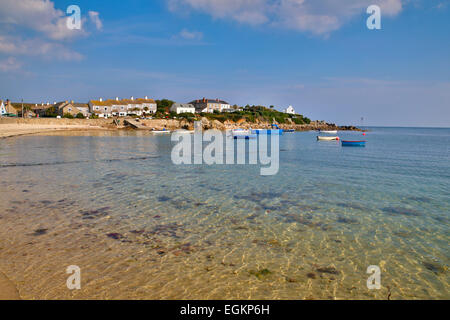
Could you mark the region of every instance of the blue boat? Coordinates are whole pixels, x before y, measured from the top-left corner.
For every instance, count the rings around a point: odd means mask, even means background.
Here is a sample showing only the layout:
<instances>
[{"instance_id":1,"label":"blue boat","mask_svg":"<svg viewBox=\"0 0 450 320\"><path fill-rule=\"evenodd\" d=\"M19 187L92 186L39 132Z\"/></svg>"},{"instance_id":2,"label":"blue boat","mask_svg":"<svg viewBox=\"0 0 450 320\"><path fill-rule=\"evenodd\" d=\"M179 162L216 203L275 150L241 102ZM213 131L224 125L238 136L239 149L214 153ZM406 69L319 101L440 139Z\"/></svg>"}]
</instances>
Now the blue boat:
<instances>
[{"instance_id":1,"label":"blue boat","mask_svg":"<svg viewBox=\"0 0 450 320\"><path fill-rule=\"evenodd\" d=\"M342 146L357 147L365 147L366 141L354 141L342 140Z\"/></svg>"}]
</instances>

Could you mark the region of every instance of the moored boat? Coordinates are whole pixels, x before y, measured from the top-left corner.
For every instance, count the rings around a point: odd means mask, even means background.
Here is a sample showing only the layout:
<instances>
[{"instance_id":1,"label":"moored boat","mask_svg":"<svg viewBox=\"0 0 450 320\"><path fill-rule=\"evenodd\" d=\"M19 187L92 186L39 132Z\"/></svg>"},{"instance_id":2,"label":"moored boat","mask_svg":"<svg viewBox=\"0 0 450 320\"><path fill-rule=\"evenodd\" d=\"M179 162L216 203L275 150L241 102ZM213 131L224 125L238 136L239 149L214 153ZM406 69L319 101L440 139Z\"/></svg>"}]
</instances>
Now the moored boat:
<instances>
[{"instance_id":1,"label":"moored boat","mask_svg":"<svg viewBox=\"0 0 450 320\"><path fill-rule=\"evenodd\" d=\"M172 132L169 130L152 130L151 132L155 134L168 134Z\"/></svg>"},{"instance_id":2,"label":"moored boat","mask_svg":"<svg viewBox=\"0 0 450 320\"><path fill-rule=\"evenodd\" d=\"M337 136L317 136L317 140L320 141L337 141L341 139Z\"/></svg>"},{"instance_id":3,"label":"moored boat","mask_svg":"<svg viewBox=\"0 0 450 320\"><path fill-rule=\"evenodd\" d=\"M342 140L342 145L343 147L346 146L364 147L365 147L366 141L354 141Z\"/></svg>"},{"instance_id":4,"label":"moored boat","mask_svg":"<svg viewBox=\"0 0 450 320\"><path fill-rule=\"evenodd\" d=\"M336 134L339 132L336 130L319 130L320 133L331 134Z\"/></svg>"}]
</instances>

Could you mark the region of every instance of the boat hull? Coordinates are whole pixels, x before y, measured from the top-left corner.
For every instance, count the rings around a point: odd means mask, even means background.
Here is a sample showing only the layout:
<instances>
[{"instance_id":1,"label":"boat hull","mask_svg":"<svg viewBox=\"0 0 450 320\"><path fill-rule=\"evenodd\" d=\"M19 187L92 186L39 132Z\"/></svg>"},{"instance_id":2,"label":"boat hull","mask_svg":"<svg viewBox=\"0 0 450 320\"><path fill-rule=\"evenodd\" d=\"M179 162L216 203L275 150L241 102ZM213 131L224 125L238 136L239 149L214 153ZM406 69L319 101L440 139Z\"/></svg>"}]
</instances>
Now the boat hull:
<instances>
[{"instance_id":1,"label":"boat hull","mask_svg":"<svg viewBox=\"0 0 450 320\"><path fill-rule=\"evenodd\" d=\"M340 138L336 136L330 137L332 136L317 136L317 140L320 141L338 141L339 139Z\"/></svg>"},{"instance_id":2,"label":"boat hull","mask_svg":"<svg viewBox=\"0 0 450 320\"><path fill-rule=\"evenodd\" d=\"M366 143L366 141L347 141L343 140L342 142L342 146L345 147L365 147Z\"/></svg>"},{"instance_id":3,"label":"boat hull","mask_svg":"<svg viewBox=\"0 0 450 320\"><path fill-rule=\"evenodd\" d=\"M326 131L320 130L320 133L331 134L336 134L339 132L337 130L331 131L324 130Z\"/></svg>"}]
</instances>

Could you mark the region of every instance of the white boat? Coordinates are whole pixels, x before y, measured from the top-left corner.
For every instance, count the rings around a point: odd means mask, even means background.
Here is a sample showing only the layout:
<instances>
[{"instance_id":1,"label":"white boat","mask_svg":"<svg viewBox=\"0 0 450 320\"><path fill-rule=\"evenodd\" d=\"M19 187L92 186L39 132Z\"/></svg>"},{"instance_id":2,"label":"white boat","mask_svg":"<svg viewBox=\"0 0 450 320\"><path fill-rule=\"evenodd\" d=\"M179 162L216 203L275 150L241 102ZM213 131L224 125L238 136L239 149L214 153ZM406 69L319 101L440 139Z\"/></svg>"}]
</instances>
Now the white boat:
<instances>
[{"instance_id":1,"label":"white boat","mask_svg":"<svg viewBox=\"0 0 450 320\"><path fill-rule=\"evenodd\" d=\"M321 130L318 132L328 134L337 134L338 132L337 130L333 130L329 131L325 130L326 131Z\"/></svg>"},{"instance_id":2,"label":"white boat","mask_svg":"<svg viewBox=\"0 0 450 320\"><path fill-rule=\"evenodd\" d=\"M317 140L320 141L335 141L340 140L340 138L336 136L317 136Z\"/></svg>"},{"instance_id":3,"label":"white boat","mask_svg":"<svg viewBox=\"0 0 450 320\"><path fill-rule=\"evenodd\" d=\"M168 134L172 132L169 130L152 130L151 132L155 134Z\"/></svg>"},{"instance_id":4,"label":"white boat","mask_svg":"<svg viewBox=\"0 0 450 320\"><path fill-rule=\"evenodd\" d=\"M232 135L234 136L247 135L251 134L251 130L243 129L236 129L232 130Z\"/></svg>"}]
</instances>

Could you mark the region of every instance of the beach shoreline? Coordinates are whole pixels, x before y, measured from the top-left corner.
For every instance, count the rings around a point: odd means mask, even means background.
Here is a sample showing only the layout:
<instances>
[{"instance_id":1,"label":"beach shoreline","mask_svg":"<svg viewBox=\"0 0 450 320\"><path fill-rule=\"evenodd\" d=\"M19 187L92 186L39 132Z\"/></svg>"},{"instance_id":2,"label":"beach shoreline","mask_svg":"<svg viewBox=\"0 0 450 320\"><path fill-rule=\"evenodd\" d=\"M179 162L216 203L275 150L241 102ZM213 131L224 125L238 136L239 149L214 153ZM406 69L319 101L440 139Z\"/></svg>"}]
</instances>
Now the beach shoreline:
<instances>
[{"instance_id":1,"label":"beach shoreline","mask_svg":"<svg viewBox=\"0 0 450 320\"><path fill-rule=\"evenodd\" d=\"M0 118L0 139L29 135L44 134L59 132L80 131L113 131L131 129L131 127L123 124L125 119L119 119L122 123L118 125L114 124L112 119L67 119L45 118L33 118L29 119L17 118ZM156 130L173 130L184 129L193 130L193 122L188 122L184 120L162 119L152 119L150 120L140 120L139 122L147 131ZM235 123L212 121L202 118L202 122L204 129L210 129L227 130L239 128L267 129L271 127L269 123ZM327 124L317 125L304 125L282 124L278 126L282 129L293 129L297 131L326 130L340 130L351 131L360 129L351 126L345 127L338 127L334 125Z\"/></svg>"}]
</instances>

